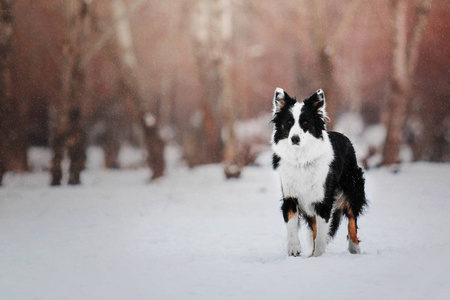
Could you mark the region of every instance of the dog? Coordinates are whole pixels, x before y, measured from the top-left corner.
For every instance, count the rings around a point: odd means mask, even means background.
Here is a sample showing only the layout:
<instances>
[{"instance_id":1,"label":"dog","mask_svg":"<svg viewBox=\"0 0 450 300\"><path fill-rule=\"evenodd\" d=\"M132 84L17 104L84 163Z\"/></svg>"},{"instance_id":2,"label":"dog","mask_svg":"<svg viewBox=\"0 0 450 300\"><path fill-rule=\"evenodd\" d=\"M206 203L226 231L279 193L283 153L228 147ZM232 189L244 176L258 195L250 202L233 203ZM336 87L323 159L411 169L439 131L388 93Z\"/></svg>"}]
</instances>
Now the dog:
<instances>
[{"instance_id":1,"label":"dog","mask_svg":"<svg viewBox=\"0 0 450 300\"><path fill-rule=\"evenodd\" d=\"M348 219L348 249L351 254L361 254L357 232L357 219L363 212L367 205L364 187L365 183L362 169L358 166L353 145L347 137L340 133L326 130L326 122L328 118L325 110L326 106L324 92L320 89L309 97L300 102L289 96L282 88L276 88L273 99L273 133L271 142L273 153L272 167L279 173L283 197L281 209L287 230L287 252L289 256L300 256L301 250L298 232L302 217L306 222L308 227L311 231L313 250L311 256L317 257L325 253L326 246L336 233L343 215Z\"/></svg>"}]
</instances>

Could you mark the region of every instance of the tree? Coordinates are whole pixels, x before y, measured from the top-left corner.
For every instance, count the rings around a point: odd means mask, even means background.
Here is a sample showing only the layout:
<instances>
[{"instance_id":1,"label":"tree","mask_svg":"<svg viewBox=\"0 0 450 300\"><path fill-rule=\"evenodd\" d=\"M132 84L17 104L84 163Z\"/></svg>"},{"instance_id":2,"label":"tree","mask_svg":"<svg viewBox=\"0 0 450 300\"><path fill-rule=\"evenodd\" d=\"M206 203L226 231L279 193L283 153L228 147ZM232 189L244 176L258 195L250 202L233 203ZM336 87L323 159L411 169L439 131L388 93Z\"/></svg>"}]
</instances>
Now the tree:
<instances>
[{"instance_id":1,"label":"tree","mask_svg":"<svg viewBox=\"0 0 450 300\"><path fill-rule=\"evenodd\" d=\"M426 23L428 14L431 6L431 0L416 0L414 6L416 14L413 26L410 40L408 42L407 21L407 0L391 0L393 15L393 45L392 74L390 80L390 88L388 102L387 133L383 149L383 154L382 165L389 165L398 163L399 159L399 151L404 127L406 120L408 103L413 94L412 85L419 52L419 46Z\"/></svg>"},{"instance_id":2,"label":"tree","mask_svg":"<svg viewBox=\"0 0 450 300\"><path fill-rule=\"evenodd\" d=\"M237 141L234 130L234 124L236 112L230 72L230 66L232 62L231 48L232 28L232 9L230 0L197 0L193 18L193 31L195 52L200 84L202 88L201 93L202 123L197 125L198 129L203 128L204 134L199 130L194 138L194 149L203 149L203 158L201 163L225 162L225 173L227 178L240 176L240 167L237 162L238 150ZM224 125L226 136L225 146L222 137L222 129ZM203 135L205 143L201 143ZM198 155L199 151L194 151Z\"/></svg>"},{"instance_id":3,"label":"tree","mask_svg":"<svg viewBox=\"0 0 450 300\"><path fill-rule=\"evenodd\" d=\"M81 65L81 61L85 47L85 42L89 28L89 4L85 1L80 0L76 1L67 1L67 11L69 18L68 26L63 48L64 63L62 69L60 100L60 105L53 128L51 145L53 150L53 157L51 171L52 178L51 185L61 185L62 173L61 165L65 149L67 148L70 160L69 179L68 183L72 185L80 184L80 173L84 169L85 159L85 140L82 119L82 100L84 89L84 70Z\"/></svg>"},{"instance_id":4,"label":"tree","mask_svg":"<svg viewBox=\"0 0 450 300\"><path fill-rule=\"evenodd\" d=\"M334 32L330 36L326 27L325 0L316 0L312 2L312 20L311 24L313 28L312 32L313 36L313 42L318 60L319 76L319 83L327 95L327 113L331 117L329 121L329 128L333 128L337 116L336 112L337 104L337 100L335 97L335 91L337 87L334 72L335 65L333 61L337 50L343 42L343 36L353 20L361 1L359 0L352 0L346 8L343 15Z\"/></svg>"},{"instance_id":5,"label":"tree","mask_svg":"<svg viewBox=\"0 0 450 300\"><path fill-rule=\"evenodd\" d=\"M235 95L232 88L231 75L232 56L231 49L232 29L233 25L232 20L233 16L232 13L231 0L223 0L218 3L222 15L221 25L221 38L222 58L219 66L220 70L219 71L222 75L222 88L219 97L219 101L224 101L224 106L225 128L226 136L224 154L224 173L227 178L236 178L240 177L242 166L238 160L238 153L239 149L236 134L234 128L237 112Z\"/></svg>"},{"instance_id":6,"label":"tree","mask_svg":"<svg viewBox=\"0 0 450 300\"><path fill-rule=\"evenodd\" d=\"M196 0L193 16L193 41L196 61L201 89L199 94L201 99L201 116L199 116L200 122L196 122L199 129L199 133L194 139L194 149L195 155L202 157L199 163L216 163L221 161L223 157L223 143L221 135L223 121L222 118L222 104L219 100L219 95L221 91L222 77L220 70L220 65L222 57L221 29L220 24L221 19L220 0Z\"/></svg>"},{"instance_id":7,"label":"tree","mask_svg":"<svg viewBox=\"0 0 450 300\"><path fill-rule=\"evenodd\" d=\"M159 133L159 113L152 113L150 110L150 101L142 96L141 88L137 77L138 69L137 59L134 51L134 47L129 20L125 17L127 14L127 9L123 0L110 0L111 7L116 29L117 53L117 60L115 60L116 65L119 72L121 86L131 99L135 105L139 113L139 120L144 132L144 139L148 154L147 162L153 172L152 179L156 179L163 176L165 167L164 150L164 142Z\"/></svg>"},{"instance_id":8,"label":"tree","mask_svg":"<svg viewBox=\"0 0 450 300\"><path fill-rule=\"evenodd\" d=\"M1 11L0 20L0 186L2 182L3 175L6 171L6 164L8 144L8 140L7 121L10 117L7 109L10 106L12 97L11 90L11 74L10 70L11 64L11 50L13 34L13 25L12 27L13 17L11 11L12 1L4 0L0 0L0 7Z\"/></svg>"},{"instance_id":9,"label":"tree","mask_svg":"<svg viewBox=\"0 0 450 300\"><path fill-rule=\"evenodd\" d=\"M27 141L25 133L25 123L22 117L23 108L20 101L15 98L13 94L12 62L12 53L14 34L14 19L12 9L14 1L10 0L1 0L0 3L0 186L2 183L2 179L4 174L7 170L28 171L27 150Z\"/></svg>"}]
</instances>

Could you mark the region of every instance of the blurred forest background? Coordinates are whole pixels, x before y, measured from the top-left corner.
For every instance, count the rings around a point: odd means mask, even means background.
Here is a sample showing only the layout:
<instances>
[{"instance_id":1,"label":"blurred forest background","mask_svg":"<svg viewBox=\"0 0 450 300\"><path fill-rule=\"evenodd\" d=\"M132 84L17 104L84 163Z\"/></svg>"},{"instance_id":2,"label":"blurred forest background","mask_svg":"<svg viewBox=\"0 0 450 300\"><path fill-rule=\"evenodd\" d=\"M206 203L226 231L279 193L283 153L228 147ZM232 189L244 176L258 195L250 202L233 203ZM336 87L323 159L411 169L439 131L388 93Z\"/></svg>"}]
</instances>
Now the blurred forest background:
<instances>
[{"instance_id":1,"label":"blurred forest background","mask_svg":"<svg viewBox=\"0 0 450 300\"><path fill-rule=\"evenodd\" d=\"M321 88L325 91L331 128L349 130L366 141L359 154L364 166L395 164L402 160L401 149L408 149L408 160L450 161L450 38L450 2L446 0L278 0L38 0L0 0L1 9L0 32L0 184L3 173L34 171L28 160L33 149L44 149L52 155L45 169L49 171L52 185L62 184L62 161L70 161L68 184L80 184L80 174L86 165L86 150L90 145L103 148L105 168L121 168L118 157L125 147L143 149L153 180L164 175L168 147L179 149L184 163L190 167L211 163L223 163L226 177L238 177L243 166L253 164L257 153L269 145L273 90L278 86L300 99ZM379 134L374 134L372 129L378 128Z\"/></svg>"}]
</instances>

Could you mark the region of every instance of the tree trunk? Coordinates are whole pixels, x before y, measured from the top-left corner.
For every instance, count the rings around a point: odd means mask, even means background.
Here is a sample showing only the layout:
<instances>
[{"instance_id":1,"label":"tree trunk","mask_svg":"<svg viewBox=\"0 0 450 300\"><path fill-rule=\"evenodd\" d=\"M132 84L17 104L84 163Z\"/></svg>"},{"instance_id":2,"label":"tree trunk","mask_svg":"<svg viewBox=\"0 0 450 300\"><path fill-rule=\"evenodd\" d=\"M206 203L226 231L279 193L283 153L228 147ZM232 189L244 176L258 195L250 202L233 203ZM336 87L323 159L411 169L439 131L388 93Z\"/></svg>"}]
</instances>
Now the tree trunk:
<instances>
[{"instance_id":1,"label":"tree trunk","mask_svg":"<svg viewBox=\"0 0 450 300\"><path fill-rule=\"evenodd\" d=\"M242 166L238 160L239 153L238 140L237 140L234 128L237 113L235 96L232 87L230 66L232 65L232 58L230 46L232 37L232 12L231 3L229 0L223 1L217 3L221 12L220 29L222 55L221 63L219 67L219 72L221 73L222 83L222 89L219 99L224 102L224 116L226 136L224 154L224 173L227 178L240 178Z\"/></svg>"},{"instance_id":2,"label":"tree trunk","mask_svg":"<svg viewBox=\"0 0 450 300\"><path fill-rule=\"evenodd\" d=\"M337 105L338 101L336 97L335 97L337 86L334 75L334 64L333 59L336 51L344 39L344 35L353 20L361 1L357 0L352 0L347 6L343 16L337 26L335 31L331 35L327 34L326 21L327 20L325 2L324 0L316 0L312 2L312 10L313 42L315 46L318 59L319 73L319 80L320 88L324 90L326 97L326 107L327 115L330 117L328 121L328 129L333 129L337 116Z\"/></svg>"},{"instance_id":3,"label":"tree trunk","mask_svg":"<svg viewBox=\"0 0 450 300\"><path fill-rule=\"evenodd\" d=\"M406 15L406 0L392 0L394 15L393 28L394 34L393 65L392 63L393 73L390 82L390 92L388 102L388 107L387 134L383 151L383 159L382 164L385 165L393 164L398 162L398 156L400 145L400 140L403 126L406 116L407 94L410 88L407 71L407 60L406 56L407 44Z\"/></svg>"},{"instance_id":4,"label":"tree trunk","mask_svg":"<svg viewBox=\"0 0 450 300\"><path fill-rule=\"evenodd\" d=\"M12 1L2 0L0 2L1 7L0 24L0 185L2 185L3 176L7 169L8 149L9 149L8 136L8 122L11 118L8 108L11 104L12 99L11 66L11 52L13 33L13 18L11 10Z\"/></svg>"},{"instance_id":5,"label":"tree trunk","mask_svg":"<svg viewBox=\"0 0 450 300\"><path fill-rule=\"evenodd\" d=\"M159 134L159 128L156 124L156 119L152 115L148 114L145 118L143 126L144 130L144 134L146 146L149 151L147 159L148 165L151 166L152 171L152 175L151 179L153 180L163 176L165 167L164 152L164 142L161 138Z\"/></svg>"},{"instance_id":6,"label":"tree trunk","mask_svg":"<svg viewBox=\"0 0 450 300\"><path fill-rule=\"evenodd\" d=\"M406 18L407 6L406 0L391 0L394 17L393 23L394 35L393 33L394 42L392 68L392 75L390 81L390 91L388 101L387 134L383 149L383 157L381 165L391 165L399 162L399 152L402 141L404 127L406 122L408 103L413 93L412 88L412 83L417 60L420 41L423 30L426 23L426 17L430 8L431 0L419 0L415 2L417 16L412 33L412 40L408 44L407 31L407 22Z\"/></svg>"},{"instance_id":7,"label":"tree trunk","mask_svg":"<svg viewBox=\"0 0 450 300\"><path fill-rule=\"evenodd\" d=\"M88 23L89 12L87 3L81 0L76 2L68 1L67 8L70 20L67 35L64 43L63 50L65 63L63 67L62 86L60 105L57 113L55 125L53 123L51 144L53 151L53 157L51 170L52 176L51 185L60 185L62 177L61 163L63 159L66 146L70 160L69 179L68 183L73 185L80 184L80 173L84 169L85 159L85 145L84 132L82 122L82 95L84 87L84 71L81 67L81 61L83 45L85 40Z\"/></svg>"},{"instance_id":8,"label":"tree trunk","mask_svg":"<svg viewBox=\"0 0 450 300\"><path fill-rule=\"evenodd\" d=\"M196 61L201 89L200 93L202 114L202 125L200 126L204 131L205 139L202 146L196 152L202 156L201 163L214 163L221 162L223 158L222 123L222 104L219 98L223 88L222 75L220 71L220 66L222 62L222 39L221 26L222 14L220 0L197 0L193 18L193 41L195 52Z\"/></svg>"},{"instance_id":9,"label":"tree trunk","mask_svg":"<svg viewBox=\"0 0 450 300\"><path fill-rule=\"evenodd\" d=\"M333 129L337 116L336 108L337 104L336 105L337 100L335 97L336 85L334 77L334 65L332 59L332 54L327 52L327 48L323 48L319 54L319 63L320 73L319 78L321 86L326 96L326 112L329 117L327 124L327 129L329 130Z\"/></svg>"},{"instance_id":10,"label":"tree trunk","mask_svg":"<svg viewBox=\"0 0 450 300\"><path fill-rule=\"evenodd\" d=\"M69 177L68 184L72 185L76 185L81 183L80 178L81 171L85 168L86 154L86 149L84 131L82 121L81 102L80 98L76 97L73 102L74 106L70 108L69 115L69 133L67 142L68 154L70 161L69 173ZM77 87L81 89L81 86Z\"/></svg>"},{"instance_id":11,"label":"tree trunk","mask_svg":"<svg viewBox=\"0 0 450 300\"><path fill-rule=\"evenodd\" d=\"M122 85L125 91L131 98L140 114L140 121L144 131L144 137L148 155L147 163L152 170L152 180L163 176L165 167L164 149L165 145L163 140L160 136L159 129L159 115L153 116L148 109L150 103L142 97L139 84L137 77L137 61L134 50L131 28L128 19L124 17L127 13L126 5L123 0L111 0L112 11L116 26L117 39L117 43L119 51L116 65L120 73Z\"/></svg>"},{"instance_id":12,"label":"tree trunk","mask_svg":"<svg viewBox=\"0 0 450 300\"><path fill-rule=\"evenodd\" d=\"M234 124L236 117L236 111L231 79L230 68L231 63L232 13L231 2L227 0L197 0L192 25L196 60L199 73L199 78L202 89L202 125L196 127L204 129L205 142L201 145L206 154L200 163L215 163L224 161L224 171L227 178L240 177L241 167L238 162L238 144L234 130ZM225 141L222 140L222 127L224 127L225 135ZM194 137L194 141L202 139L199 137ZM198 146L199 142L193 144ZM197 133L202 136L201 132Z\"/></svg>"},{"instance_id":13,"label":"tree trunk","mask_svg":"<svg viewBox=\"0 0 450 300\"><path fill-rule=\"evenodd\" d=\"M118 156L120 149L120 144L119 144L114 141L107 141L103 148L105 153L105 167L109 169L118 169L119 167Z\"/></svg>"},{"instance_id":14,"label":"tree trunk","mask_svg":"<svg viewBox=\"0 0 450 300\"><path fill-rule=\"evenodd\" d=\"M21 172L28 171L27 150L28 145L25 132L26 122L24 122L22 102L15 99L12 93L13 86L11 70L12 58L13 34L14 34L12 8L13 1L9 0L0 0L0 186L4 173L8 170L13 170Z\"/></svg>"},{"instance_id":15,"label":"tree trunk","mask_svg":"<svg viewBox=\"0 0 450 300\"><path fill-rule=\"evenodd\" d=\"M118 133L121 129L116 123L117 120L107 115L106 121L108 125L105 133L101 144L105 154L105 167L109 169L118 169L119 167L118 157L120 149L120 138Z\"/></svg>"},{"instance_id":16,"label":"tree trunk","mask_svg":"<svg viewBox=\"0 0 450 300\"><path fill-rule=\"evenodd\" d=\"M202 127L203 125L203 116L202 112L197 111L190 117L189 124L189 129L187 133L183 138L183 156L187 163L188 167L192 168L203 163L203 157L202 153L199 153L199 150L202 149L202 145L205 140L204 136L205 132Z\"/></svg>"}]
</instances>

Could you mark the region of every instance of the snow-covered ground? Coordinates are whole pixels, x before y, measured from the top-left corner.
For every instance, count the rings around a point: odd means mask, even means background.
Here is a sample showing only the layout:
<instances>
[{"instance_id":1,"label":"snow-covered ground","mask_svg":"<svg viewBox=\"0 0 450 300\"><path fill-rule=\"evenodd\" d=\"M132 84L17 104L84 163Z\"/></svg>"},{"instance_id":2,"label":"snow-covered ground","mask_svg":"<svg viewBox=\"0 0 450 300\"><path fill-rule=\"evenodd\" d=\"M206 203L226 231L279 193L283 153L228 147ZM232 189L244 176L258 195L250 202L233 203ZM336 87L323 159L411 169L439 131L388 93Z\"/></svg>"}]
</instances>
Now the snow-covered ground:
<instances>
[{"instance_id":1,"label":"snow-covered ground","mask_svg":"<svg viewBox=\"0 0 450 300\"><path fill-rule=\"evenodd\" d=\"M370 210L359 220L362 255L352 255L347 252L345 220L335 239L329 244L326 254L318 258L308 258L311 250L302 231L303 253L301 258L287 257L285 250L285 229L280 210L280 192L277 174L270 169L270 154L261 156L262 166L245 168L242 179L226 181L219 165L211 165L189 170L181 168L171 170L166 178L148 185L149 170L143 169L120 171L109 171L93 168L82 173L83 186L48 187L49 175L43 172L22 175L6 174L5 185L0 190L0 299L254 299L450 299L450 164L417 163L404 165L400 173L394 174L385 169L370 170L366 174Z\"/></svg>"}]
</instances>

